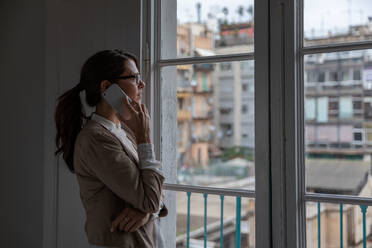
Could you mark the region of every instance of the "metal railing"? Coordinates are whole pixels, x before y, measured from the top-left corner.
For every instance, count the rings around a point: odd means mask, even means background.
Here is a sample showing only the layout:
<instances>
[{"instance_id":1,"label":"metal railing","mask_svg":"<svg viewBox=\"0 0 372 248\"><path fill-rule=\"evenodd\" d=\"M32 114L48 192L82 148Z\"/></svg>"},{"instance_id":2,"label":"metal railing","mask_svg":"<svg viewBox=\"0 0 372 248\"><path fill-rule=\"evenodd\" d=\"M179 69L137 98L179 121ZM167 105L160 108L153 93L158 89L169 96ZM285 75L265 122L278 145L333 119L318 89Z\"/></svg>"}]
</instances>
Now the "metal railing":
<instances>
[{"instance_id":1,"label":"metal railing","mask_svg":"<svg viewBox=\"0 0 372 248\"><path fill-rule=\"evenodd\" d=\"M251 190L247 190L215 188L198 186L194 186L173 184L164 184L163 188L166 190L186 192L187 198L187 219L186 242L186 247L189 248L190 246L190 215L191 211L190 207L191 199L192 194L203 194L204 202L204 211L203 230L204 228L203 236L203 240L204 248L208 247L207 246L208 225L207 224L207 203L208 195L220 195L220 247L223 248L224 214L224 202L225 196L231 196L236 198L236 206L235 229L235 248L241 248L241 197L251 198L255 198L255 192Z\"/></svg>"},{"instance_id":2,"label":"metal railing","mask_svg":"<svg viewBox=\"0 0 372 248\"><path fill-rule=\"evenodd\" d=\"M362 233L363 248L367 248L367 244L366 221L366 215L368 206L372 206L372 198L361 197L353 196L339 195L321 194L317 194L309 193L305 195L305 202L317 202L317 213L318 235L317 239L318 243L318 248L321 248L321 203L328 203L339 204L340 220L340 248L344 247L343 233L344 225L343 215L344 211L344 204L359 205L362 215L363 235Z\"/></svg>"}]
</instances>

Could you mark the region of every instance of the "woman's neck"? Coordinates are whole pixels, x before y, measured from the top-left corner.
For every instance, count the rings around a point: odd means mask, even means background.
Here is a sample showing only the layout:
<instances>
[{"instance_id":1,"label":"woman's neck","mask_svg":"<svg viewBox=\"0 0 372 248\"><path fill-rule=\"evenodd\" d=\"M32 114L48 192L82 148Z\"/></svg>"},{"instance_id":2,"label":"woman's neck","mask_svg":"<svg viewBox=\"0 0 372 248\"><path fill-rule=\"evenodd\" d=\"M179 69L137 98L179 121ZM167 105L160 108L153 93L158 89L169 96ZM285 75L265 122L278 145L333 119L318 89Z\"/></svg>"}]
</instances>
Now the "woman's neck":
<instances>
[{"instance_id":1,"label":"woman's neck","mask_svg":"<svg viewBox=\"0 0 372 248\"><path fill-rule=\"evenodd\" d=\"M108 104L101 101L96 105L96 109L95 113L96 113L101 116L102 116L111 121L115 123L115 124L119 124L120 122L119 118L116 115L116 113L114 109L109 105Z\"/></svg>"}]
</instances>

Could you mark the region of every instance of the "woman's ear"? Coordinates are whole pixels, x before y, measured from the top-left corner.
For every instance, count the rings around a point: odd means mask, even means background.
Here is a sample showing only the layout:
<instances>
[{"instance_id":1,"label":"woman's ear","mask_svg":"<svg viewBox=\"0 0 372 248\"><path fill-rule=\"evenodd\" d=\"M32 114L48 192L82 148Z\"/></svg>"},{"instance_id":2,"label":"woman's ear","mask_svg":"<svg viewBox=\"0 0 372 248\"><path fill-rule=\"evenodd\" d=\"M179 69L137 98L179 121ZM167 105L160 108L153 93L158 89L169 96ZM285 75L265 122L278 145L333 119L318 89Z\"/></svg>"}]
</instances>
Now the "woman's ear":
<instances>
[{"instance_id":1,"label":"woman's ear","mask_svg":"<svg viewBox=\"0 0 372 248\"><path fill-rule=\"evenodd\" d=\"M107 80L103 80L100 84L100 88L102 94L112 83Z\"/></svg>"}]
</instances>

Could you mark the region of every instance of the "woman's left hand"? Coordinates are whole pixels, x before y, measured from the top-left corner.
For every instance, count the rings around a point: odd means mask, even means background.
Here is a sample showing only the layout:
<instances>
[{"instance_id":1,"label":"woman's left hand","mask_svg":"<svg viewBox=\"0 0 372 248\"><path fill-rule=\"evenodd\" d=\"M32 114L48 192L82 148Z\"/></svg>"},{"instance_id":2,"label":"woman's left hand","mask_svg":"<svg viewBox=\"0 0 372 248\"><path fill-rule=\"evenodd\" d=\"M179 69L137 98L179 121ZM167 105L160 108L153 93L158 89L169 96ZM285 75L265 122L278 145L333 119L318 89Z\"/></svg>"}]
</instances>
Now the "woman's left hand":
<instances>
[{"instance_id":1,"label":"woman's left hand","mask_svg":"<svg viewBox=\"0 0 372 248\"><path fill-rule=\"evenodd\" d=\"M120 230L128 232L133 232L137 230L142 226L148 222L150 215L150 214L142 212L142 211L132 208L125 208L116 219L112 222L111 229L112 233L118 226Z\"/></svg>"}]
</instances>

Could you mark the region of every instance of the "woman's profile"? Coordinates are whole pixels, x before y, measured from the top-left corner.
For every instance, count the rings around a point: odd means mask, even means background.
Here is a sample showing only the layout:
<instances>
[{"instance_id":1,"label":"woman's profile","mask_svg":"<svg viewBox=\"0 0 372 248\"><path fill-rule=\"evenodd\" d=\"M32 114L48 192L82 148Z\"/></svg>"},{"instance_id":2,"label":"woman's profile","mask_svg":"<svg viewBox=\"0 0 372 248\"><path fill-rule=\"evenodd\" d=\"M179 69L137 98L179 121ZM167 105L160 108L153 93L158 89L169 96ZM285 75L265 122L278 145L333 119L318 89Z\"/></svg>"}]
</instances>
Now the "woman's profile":
<instances>
[{"instance_id":1,"label":"woman's profile","mask_svg":"<svg viewBox=\"0 0 372 248\"><path fill-rule=\"evenodd\" d=\"M79 185L80 195L86 214L85 230L90 247L119 247L132 248L163 247L163 241L158 228L158 218L168 215L162 197L162 185L164 180L161 163L155 159L153 147L150 138L149 122L150 118L147 108L141 103L142 91L145 85L138 71L138 60L134 55L118 50L104 50L93 55L84 64L81 70L80 81L77 85L63 94L58 98L55 114L57 155L61 153L70 171L76 174ZM130 113L130 119L125 119L102 97L102 93L115 83L129 96L132 102L123 99L123 103ZM85 91L86 104L96 109L90 116L86 116L80 96L81 91Z\"/></svg>"}]
</instances>

